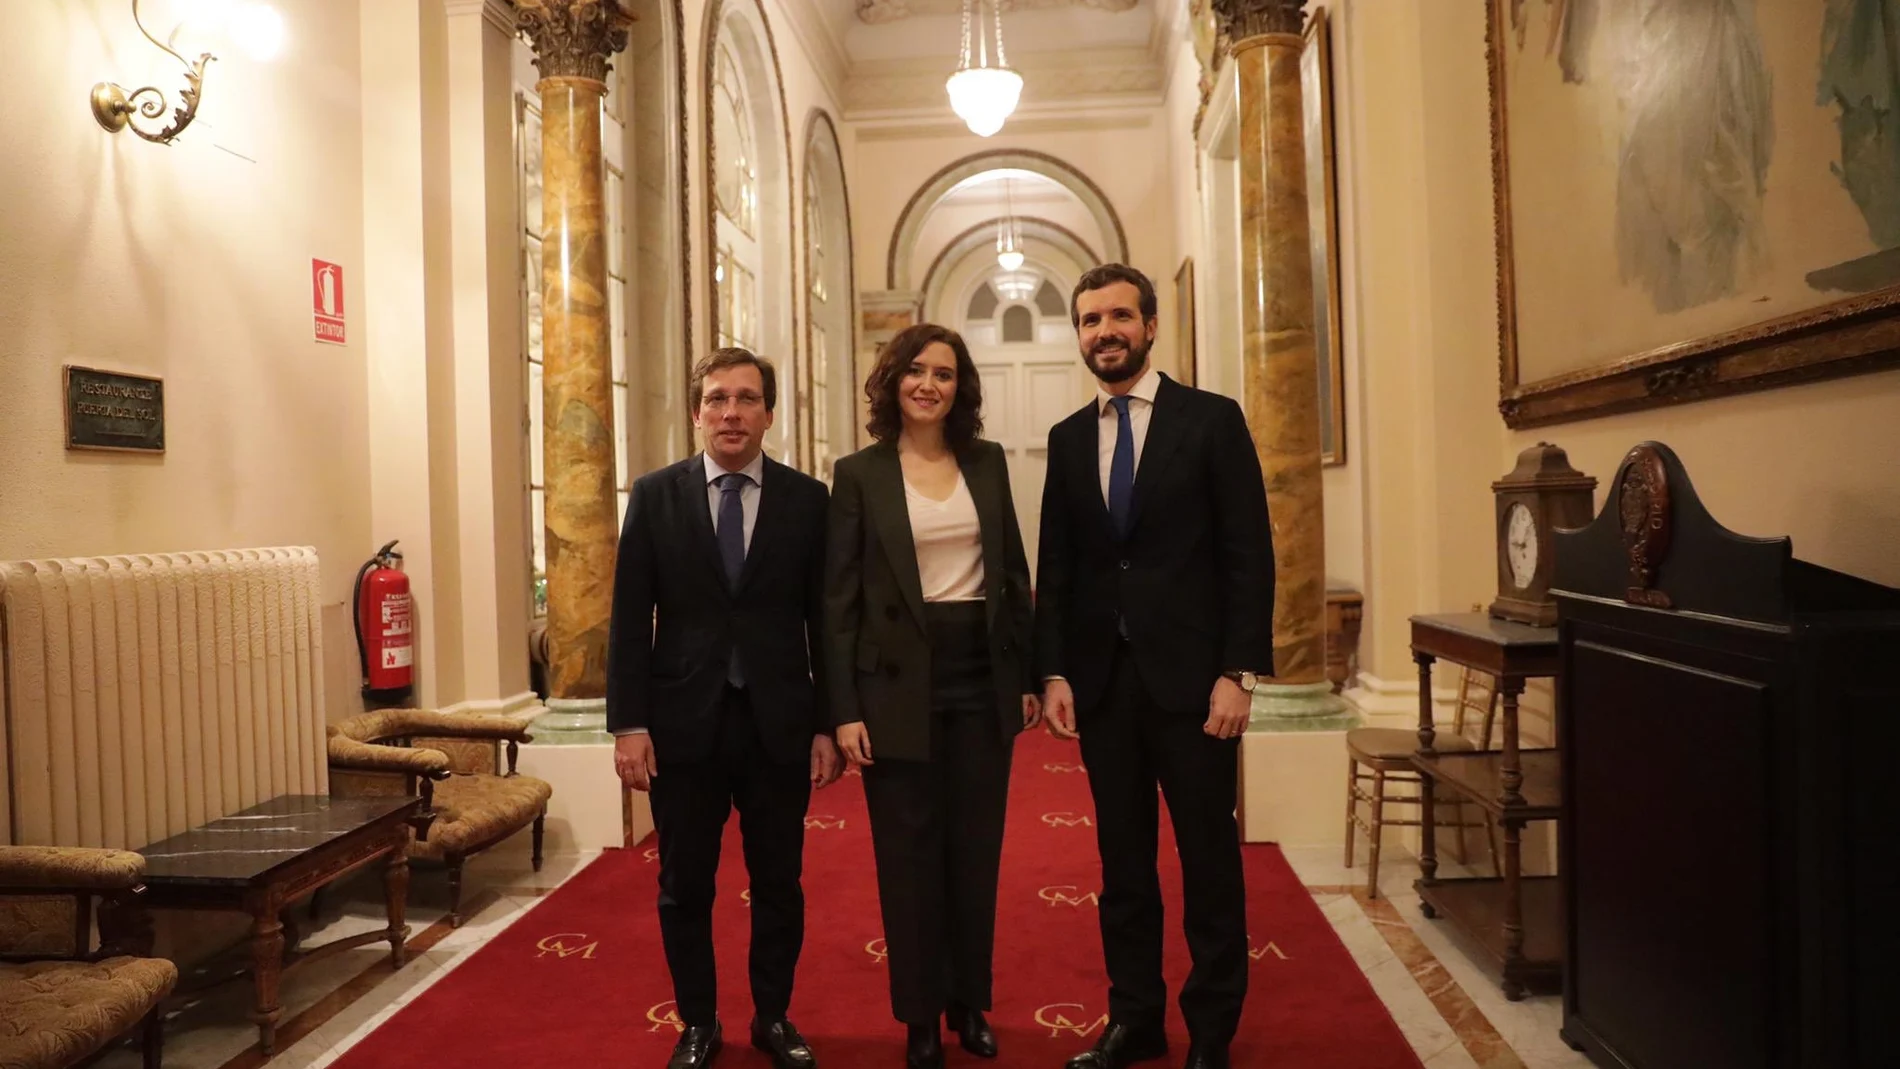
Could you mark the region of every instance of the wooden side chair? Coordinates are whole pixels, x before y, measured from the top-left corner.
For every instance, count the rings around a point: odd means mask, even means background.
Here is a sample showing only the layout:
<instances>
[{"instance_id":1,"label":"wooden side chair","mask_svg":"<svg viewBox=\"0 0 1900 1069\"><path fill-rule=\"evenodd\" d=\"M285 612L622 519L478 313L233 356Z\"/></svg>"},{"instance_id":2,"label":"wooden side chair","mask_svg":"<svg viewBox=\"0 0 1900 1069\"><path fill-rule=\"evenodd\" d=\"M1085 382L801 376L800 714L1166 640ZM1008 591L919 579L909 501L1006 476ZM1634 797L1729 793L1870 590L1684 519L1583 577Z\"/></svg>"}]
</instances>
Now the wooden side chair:
<instances>
[{"instance_id":1,"label":"wooden side chair","mask_svg":"<svg viewBox=\"0 0 1900 1069\"><path fill-rule=\"evenodd\" d=\"M1360 728L1347 732L1349 771L1345 839L1345 866L1354 864L1355 829L1365 831L1368 842L1368 897L1378 898L1378 875L1383 827L1420 827L1422 819L1388 819L1384 807L1389 803L1419 806L1422 800L1421 778L1410 761L1418 749L1418 733L1414 729ZM1441 752L1490 750L1498 702L1496 677L1466 668L1461 679L1450 731L1438 730L1434 747ZM1479 822L1467 821L1466 803L1452 791L1438 796L1437 805L1455 810L1454 820L1435 819L1437 828L1457 828L1455 852L1461 865L1470 865L1464 829L1482 827L1486 832L1494 874L1499 866L1494 826L1481 813ZM1394 783L1413 785L1406 793L1390 793ZM1474 740L1468 731L1476 723L1480 735Z\"/></svg>"}]
</instances>

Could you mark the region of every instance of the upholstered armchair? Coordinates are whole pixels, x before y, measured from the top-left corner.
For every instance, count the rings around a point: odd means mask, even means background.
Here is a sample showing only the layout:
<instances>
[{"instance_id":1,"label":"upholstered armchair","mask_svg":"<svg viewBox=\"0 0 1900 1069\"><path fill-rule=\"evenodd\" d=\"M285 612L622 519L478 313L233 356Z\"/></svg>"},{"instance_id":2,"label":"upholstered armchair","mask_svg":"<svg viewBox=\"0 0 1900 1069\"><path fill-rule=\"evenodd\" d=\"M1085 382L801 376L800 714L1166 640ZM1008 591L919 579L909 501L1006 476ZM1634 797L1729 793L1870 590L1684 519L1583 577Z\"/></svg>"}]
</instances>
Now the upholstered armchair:
<instances>
[{"instance_id":1,"label":"upholstered armchair","mask_svg":"<svg viewBox=\"0 0 1900 1069\"><path fill-rule=\"evenodd\" d=\"M142 1031L144 1066L153 1069L161 1064L162 1040L159 1005L177 984L178 972L173 962L150 956L151 930L138 906L145 860L136 853L112 850L0 845L0 1069L63 1069L80 1063L136 1031ZM95 899L98 904L99 947L91 947Z\"/></svg>"},{"instance_id":2,"label":"upholstered armchair","mask_svg":"<svg viewBox=\"0 0 1900 1069\"><path fill-rule=\"evenodd\" d=\"M526 828L532 828L532 867L541 869L545 813L552 791L549 783L516 772L519 745L532 740L525 730L536 713L502 716L444 713L426 710L390 709L353 716L329 728L330 791L333 796L422 795L428 820L410 845L409 860L425 867L440 866L448 872L451 925L461 925L462 868L466 859ZM506 773L502 773L501 747L506 744Z\"/></svg>"}]
</instances>

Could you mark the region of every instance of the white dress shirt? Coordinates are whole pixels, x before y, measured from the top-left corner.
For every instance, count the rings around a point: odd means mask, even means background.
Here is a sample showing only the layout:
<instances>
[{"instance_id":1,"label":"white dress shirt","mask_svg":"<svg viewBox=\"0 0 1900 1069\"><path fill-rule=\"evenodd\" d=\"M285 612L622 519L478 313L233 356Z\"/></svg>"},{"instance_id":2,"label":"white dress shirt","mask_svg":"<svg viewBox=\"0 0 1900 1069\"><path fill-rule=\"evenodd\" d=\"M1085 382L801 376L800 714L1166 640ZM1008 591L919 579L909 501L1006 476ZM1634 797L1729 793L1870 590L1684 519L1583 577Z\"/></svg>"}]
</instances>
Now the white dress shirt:
<instances>
[{"instance_id":1,"label":"white dress shirt","mask_svg":"<svg viewBox=\"0 0 1900 1069\"><path fill-rule=\"evenodd\" d=\"M1150 366L1144 370L1129 393L1129 420L1133 438L1134 472L1138 473L1142 454L1160 381L1160 375ZM1108 392L1098 387L1098 411L1099 474L1103 499L1107 504L1112 461L1119 434L1119 419Z\"/></svg>"},{"instance_id":2,"label":"white dress shirt","mask_svg":"<svg viewBox=\"0 0 1900 1069\"><path fill-rule=\"evenodd\" d=\"M764 456L762 450L740 473L749 478L740 491L742 510L744 521L744 543L748 550L756 524L761 491ZM717 481L729 473L708 454L702 454L707 482L708 501L715 535L718 529L722 491Z\"/></svg>"}]
</instances>

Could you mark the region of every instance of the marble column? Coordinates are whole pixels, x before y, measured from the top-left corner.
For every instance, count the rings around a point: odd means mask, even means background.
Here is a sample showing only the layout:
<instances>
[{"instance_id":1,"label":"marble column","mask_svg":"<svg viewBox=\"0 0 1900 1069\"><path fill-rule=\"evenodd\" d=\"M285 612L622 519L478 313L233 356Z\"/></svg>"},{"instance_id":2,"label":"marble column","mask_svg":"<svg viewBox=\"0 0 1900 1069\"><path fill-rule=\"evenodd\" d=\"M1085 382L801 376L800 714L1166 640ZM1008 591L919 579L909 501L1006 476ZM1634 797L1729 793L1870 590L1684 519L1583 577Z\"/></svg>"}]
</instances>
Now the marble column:
<instances>
[{"instance_id":1,"label":"marble column","mask_svg":"<svg viewBox=\"0 0 1900 1069\"><path fill-rule=\"evenodd\" d=\"M545 527L548 600L549 713L537 724L537 732L570 732L592 737L604 729L606 661L617 534L614 421L607 277L601 108L611 57L626 47L631 17L617 0L517 0L518 23L533 42L542 105L543 217L547 236L540 283L543 298Z\"/></svg>"},{"instance_id":2,"label":"marble column","mask_svg":"<svg viewBox=\"0 0 1900 1069\"><path fill-rule=\"evenodd\" d=\"M1301 71L1303 0L1213 0L1236 68L1239 89L1240 261L1244 405L1266 482L1276 567L1275 678L1256 693L1254 729L1310 728L1344 709L1325 674L1325 592L1324 525L1312 265L1308 226Z\"/></svg>"}]
</instances>

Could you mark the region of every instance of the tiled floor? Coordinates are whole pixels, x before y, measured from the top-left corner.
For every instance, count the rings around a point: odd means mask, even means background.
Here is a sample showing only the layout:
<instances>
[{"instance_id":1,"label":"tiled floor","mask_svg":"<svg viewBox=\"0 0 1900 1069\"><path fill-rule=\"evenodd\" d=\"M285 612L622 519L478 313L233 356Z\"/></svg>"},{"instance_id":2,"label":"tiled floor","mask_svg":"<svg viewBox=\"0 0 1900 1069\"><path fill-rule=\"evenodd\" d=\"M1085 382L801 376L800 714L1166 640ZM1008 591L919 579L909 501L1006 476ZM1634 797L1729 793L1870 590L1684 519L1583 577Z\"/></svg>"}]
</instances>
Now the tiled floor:
<instances>
[{"instance_id":1,"label":"tiled floor","mask_svg":"<svg viewBox=\"0 0 1900 1069\"><path fill-rule=\"evenodd\" d=\"M245 1018L251 987L243 982L227 984L181 1010L168 1022L165 1064L173 1069L321 1069L454 967L492 934L512 924L593 856L550 856L541 873L531 872L524 836L470 863L465 883L465 924L452 930L444 919L447 901L442 875L418 871L412 878L408 919L412 929L410 962L392 975L385 943L355 949L293 973L284 980L278 1054L266 1059L256 1047L256 1030ZM1388 847L1381 873L1381 898L1366 897L1364 869L1345 869L1335 848L1292 848L1285 853L1428 1069L1589 1069L1590 1062L1570 1050L1557 1035L1562 1006L1554 996L1509 1003L1458 934L1422 916L1410 886L1417 870L1411 859ZM379 885L372 880L346 886L326 909L328 923L305 938L311 944L383 926ZM134 1069L137 1055L122 1049L100 1063L107 1069Z\"/></svg>"}]
</instances>

